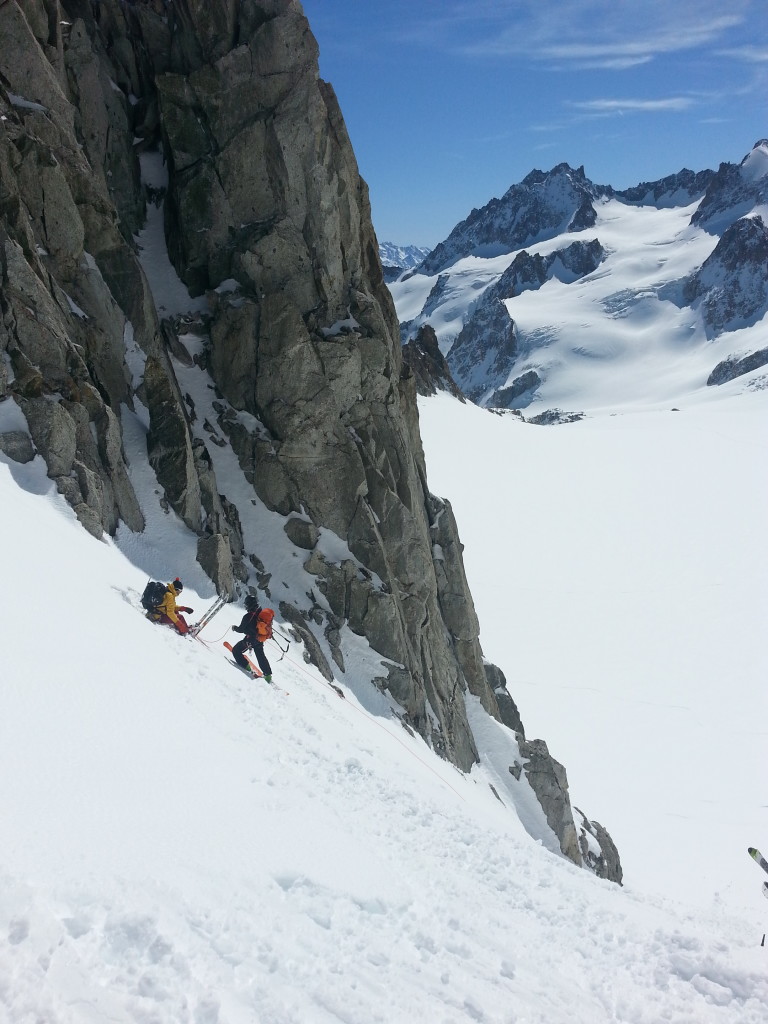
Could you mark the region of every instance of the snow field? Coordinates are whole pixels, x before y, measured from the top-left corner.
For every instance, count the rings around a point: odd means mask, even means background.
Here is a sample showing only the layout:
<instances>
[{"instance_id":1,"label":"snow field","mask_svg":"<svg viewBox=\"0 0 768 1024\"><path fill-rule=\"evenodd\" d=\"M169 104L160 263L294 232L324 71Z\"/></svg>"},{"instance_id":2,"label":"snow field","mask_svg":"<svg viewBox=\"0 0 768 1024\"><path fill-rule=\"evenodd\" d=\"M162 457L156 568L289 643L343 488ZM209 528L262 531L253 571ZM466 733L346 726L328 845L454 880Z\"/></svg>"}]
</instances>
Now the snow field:
<instances>
[{"instance_id":1,"label":"snow field","mask_svg":"<svg viewBox=\"0 0 768 1024\"><path fill-rule=\"evenodd\" d=\"M752 352L768 345L768 317L753 326L708 340L698 312L680 304L680 282L700 267L715 248L717 237L689 224L697 205L658 209L651 206L631 206L614 199L596 202L597 218L594 228L565 234L526 247L527 253L547 255L571 244L599 239L607 256L594 272L570 283L552 279L536 290L525 291L505 302L518 338L519 356L504 387L532 367L544 378L525 414L532 415L550 408L592 412L647 408L651 397L666 408L702 386L717 363L732 354ZM446 356L476 302L518 255L516 251L491 258L468 256L444 271L439 303L424 305L439 276L416 275L390 285L400 322L412 321L411 336L424 321L433 326ZM477 363L471 385L486 384L488 367Z\"/></svg>"},{"instance_id":2,"label":"snow field","mask_svg":"<svg viewBox=\"0 0 768 1024\"><path fill-rule=\"evenodd\" d=\"M451 499L460 529L466 568L481 625L485 655L503 668L529 737L542 736L568 772L572 801L607 827L619 847L627 887L640 886L703 907L726 907L747 914L760 929L765 910L746 846L766 844L764 761L766 700L763 625L768 608L768 550L762 525L768 502L768 482L762 469L768 444L764 391L751 391L744 380L715 395L712 388L681 401L681 412L658 411L652 395L647 409L555 427L535 427L508 416L499 418L441 396L420 403L421 424L432 488ZM452 454L469 444L473 459L456 459Z\"/></svg>"},{"instance_id":3,"label":"snow field","mask_svg":"<svg viewBox=\"0 0 768 1024\"><path fill-rule=\"evenodd\" d=\"M6 635L0 721L0 1020L9 1024L101 1024L104 1020L150 1024L325 1024L329 1022L567 1022L763 1022L768 1004L763 957L755 923L719 907L691 908L634 885L624 890L596 879L533 841L512 806L536 827L536 809L503 766L515 743L503 729L488 721L487 759L466 778L405 732L376 696L365 707L354 694L371 688L358 677L340 701L293 647L273 668L287 695L247 679L227 663L220 640L243 610L227 608L209 624L200 643L149 624L137 611L147 560L158 549L182 578L194 580L193 560L171 515L154 524L155 537L99 543L85 533L44 474L40 459L23 468L0 456L0 535L14 539L4 552L3 620ZM191 584L183 591L197 618L210 601Z\"/></svg>"}]
</instances>

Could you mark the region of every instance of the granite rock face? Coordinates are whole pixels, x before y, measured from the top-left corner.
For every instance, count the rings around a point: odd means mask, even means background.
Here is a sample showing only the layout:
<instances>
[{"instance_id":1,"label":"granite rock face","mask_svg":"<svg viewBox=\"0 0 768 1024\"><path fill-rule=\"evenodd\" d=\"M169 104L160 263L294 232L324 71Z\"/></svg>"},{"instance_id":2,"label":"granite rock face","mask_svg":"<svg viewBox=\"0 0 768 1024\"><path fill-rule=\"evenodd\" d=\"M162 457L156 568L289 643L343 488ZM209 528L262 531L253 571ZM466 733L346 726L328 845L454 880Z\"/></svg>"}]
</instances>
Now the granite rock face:
<instances>
[{"instance_id":1,"label":"granite rock face","mask_svg":"<svg viewBox=\"0 0 768 1024\"><path fill-rule=\"evenodd\" d=\"M497 390L490 398L488 405L493 408L501 408L514 409L523 404L521 400L533 394L542 383L541 378L537 372L531 369L514 379L511 384L504 388Z\"/></svg>"},{"instance_id":2,"label":"granite rock face","mask_svg":"<svg viewBox=\"0 0 768 1024\"><path fill-rule=\"evenodd\" d=\"M528 741L519 736L519 745L523 769L531 786L543 809L550 827L557 837L563 854L575 863L581 866L583 862L569 797L567 777L564 767L551 756L545 742L539 739Z\"/></svg>"},{"instance_id":3,"label":"granite rock face","mask_svg":"<svg viewBox=\"0 0 768 1024\"><path fill-rule=\"evenodd\" d=\"M424 396L434 395L439 391L445 391L464 402L464 395L453 379L448 363L440 351L436 334L430 325L425 325L418 330L416 337L403 346L403 359L405 367L413 374L418 394Z\"/></svg>"},{"instance_id":4,"label":"granite rock face","mask_svg":"<svg viewBox=\"0 0 768 1024\"><path fill-rule=\"evenodd\" d=\"M198 560L229 597L267 581L258 553L245 547L240 516L217 485L209 443L231 444L256 500L304 526L287 529L304 546L307 572L316 581L318 601L296 613L327 642L345 623L391 663L392 685L412 720L434 746L466 770L478 756L458 693L469 687L498 718L497 699L487 685L474 610L463 572L456 524L446 506L429 493L418 431L414 380L403 367L396 317L383 278L367 195L332 88L318 78L316 44L299 4L286 0L122 4L31 1L0 6L1 51L0 148L3 393L25 413L29 436L4 438L4 447L23 459L36 450L84 525L94 536L145 525L122 446L120 410L145 410L147 457L162 490L162 501L198 536ZM161 321L132 236L143 226L148 202L158 198L143 181L137 153L161 150L168 176L162 194L169 256L192 295L211 294L208 314L198 323L202 352L197 359L220 393L218 423L208 422L203 438L173 366L187 367L179 322ZM347 549L348 559L330 559L317 549L321 529L333 533Z\"/></svg>"},{"instance_id":5,"label":"granite rock face","mask_svg":"<svg viewBox=\"0 0 768 1024\"><path fill-rule=\"evenodd\" d=\"M605 828L598 822L589 820L579 808L575 808L578 831L578 841L583 863L599 877L606 879L621 885L623 877L623 872L618 851L611 837Z\"/></svg>"},{"instance_id":6,"label":"granite rock face","mask_svg":"<svg viewBox=\"0 0 768 1024\"><path fill-rule=\"evenodd\" d=\"M27 418L31 439L48 466L48 473L92 534L113 533L121 519L133 530L143 529L143 516L128 478L116 410L133 404L129 376L124 357L125 314L116 301L107 281L121 260L133 262L108 191L103 167L92 168L80 133L88 120L87 109L81 116L71 99L70 66L83 59L83 40L58 7L50 21L43 5L9 3L0 7L0 74L7 87L0 85L0 193L3 197L0 225L0 351L8 369L4 399L17 402Z\"/></svg>"}]
</instances>

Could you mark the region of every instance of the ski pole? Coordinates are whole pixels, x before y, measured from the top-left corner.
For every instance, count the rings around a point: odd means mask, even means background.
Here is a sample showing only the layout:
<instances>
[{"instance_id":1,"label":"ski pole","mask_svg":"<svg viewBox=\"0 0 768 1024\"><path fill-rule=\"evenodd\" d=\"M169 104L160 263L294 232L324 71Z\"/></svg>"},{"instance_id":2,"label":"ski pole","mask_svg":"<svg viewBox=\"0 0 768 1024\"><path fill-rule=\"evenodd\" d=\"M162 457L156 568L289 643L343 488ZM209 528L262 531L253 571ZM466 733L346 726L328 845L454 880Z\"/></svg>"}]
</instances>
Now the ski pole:
<instances>
[{"instance_id":1,"label":"ski pole","mask_svg":"<svg viewBox=\"0 0 768 1024\"><path fill-rule=\"evenodd\" d=\"M281 657L277 660L281 662L288 650L288 647L284 648L279 643L274 636L270 637L270 638L276 645L281 652Z\"/></svg>"}]
</instances>

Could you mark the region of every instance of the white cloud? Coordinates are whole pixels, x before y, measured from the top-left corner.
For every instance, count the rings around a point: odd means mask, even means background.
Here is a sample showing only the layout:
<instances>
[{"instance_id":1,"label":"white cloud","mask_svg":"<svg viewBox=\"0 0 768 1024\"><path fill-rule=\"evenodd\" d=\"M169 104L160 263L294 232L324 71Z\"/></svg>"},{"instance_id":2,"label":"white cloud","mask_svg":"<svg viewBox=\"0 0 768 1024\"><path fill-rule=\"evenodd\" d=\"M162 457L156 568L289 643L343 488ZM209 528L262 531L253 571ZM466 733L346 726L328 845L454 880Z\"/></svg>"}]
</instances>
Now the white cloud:
<instances>
[{"instance_id":1,"label":"white cloud","mask_svg":"<svg viewBox=\"0 0 768 1024\"><path fill-rule=\"evenodd\" d=\"M719 55L736 59L749 63L768 63L768 47L760 47L752 45L745 45L743 46L719 51Z\"/></svg>"},{"instance_id":2,"label":"white cloud","mask_svg":"<svg viewBox=\"0 0 768 1024\"><path fill-rule=\"evenodd\" d=\"M635 98L627 99L597 99L586 101L571 101L569 105L581 110L596 113L655 112L666 111L681 111L690 108L694 103L693 98L679 96L657 99L639 99Z\"/></svg>"},{"instance_id":3,"label":"white cloud","mask_svg":"<svg viewBox=\"0 0 768 1024\"><path fill-rule=\"evenodd\" d=\"M623 70L649 63L654 59L652 55L647 55L616 57L610 57L602 59L571 63L567 67L563 65L561 70L589 70L593 69L612 70Z\"/></svg>"},{"instance_id":4,"label":"white cloud","mask_svg":"<svg viewBox=\"0 0 768 1024\"><path fill-rule=\"evenodd\" d=\"M734 42L729 33L748 25L764 0L731 0L725 14L721 0L638 0L617 4L615 0L512 0L455 0L442 3L427 21L410 23L404 34L409 40L474 57L522 57L538 61L559 61L569 70L588 67L622 70L646 63L661 55Z\"/></svg>"}]
</instances>

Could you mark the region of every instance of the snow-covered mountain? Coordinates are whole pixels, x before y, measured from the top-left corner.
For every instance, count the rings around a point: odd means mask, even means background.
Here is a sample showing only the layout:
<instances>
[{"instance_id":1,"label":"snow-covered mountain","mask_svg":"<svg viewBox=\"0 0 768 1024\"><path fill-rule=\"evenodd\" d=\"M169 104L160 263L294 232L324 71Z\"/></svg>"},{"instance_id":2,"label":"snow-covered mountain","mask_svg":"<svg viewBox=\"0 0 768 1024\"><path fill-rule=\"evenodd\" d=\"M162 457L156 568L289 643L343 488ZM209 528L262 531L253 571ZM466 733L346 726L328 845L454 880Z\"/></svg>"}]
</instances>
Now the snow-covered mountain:
<instances>
[{"instance_id":1,"label":"snow-covered mountain","mask_svg":"<svg viewBox=\"0 0 768 1024\"><path fill-rule=\"evenodd\" d=\"M389 242L379 242L379 254L386 280L391 281L397 279L404 271L416 268L428 255L431 249L414 245L402 246Z\"/></svg>"},{"instance_id":2,"label":"snow-covered mountain","mask_svg":"<svg viewBox=\"0 0 768 1024\"><path fill-rule=\"evenodd\" d=\"M534 172L461 222L415 271L390 284L406 342L428 323L435 331L456 383L477 404L526 410L526 415L540 415L561 407L572 413L629 402L668 382L670 394L685 394L708 382L720 364L753 366L768 343L768 278L767 243L768 141L761 139L739 165L723 164L716 173L687 171L623 191L592 183L582 169L560 164L547 173Z\"/></svg>"},{"instance_id":3,"label":"snow-covered mountain","mask_svg":"<svg viewBox=\"0 0 768 1024\"><path fill-rule=\"evenodd\" d=\"M468 255L490 258L571 231L577 231L592 225L595 220L594 197L605 191L592 185L585 176L583 167L574 170L563 162L547 173L534 170L518 185L513 185L501 199L493 199L482 209L473 209L469 216L454 228L446 240L438 244L421 265L419 272L429 275L440 274Z\"/></svg>"}]
</instances>

